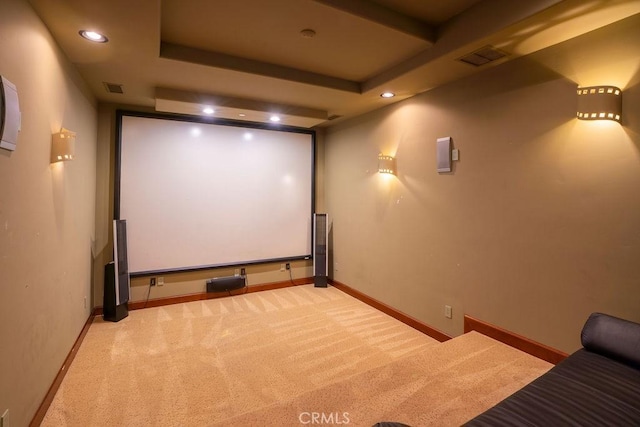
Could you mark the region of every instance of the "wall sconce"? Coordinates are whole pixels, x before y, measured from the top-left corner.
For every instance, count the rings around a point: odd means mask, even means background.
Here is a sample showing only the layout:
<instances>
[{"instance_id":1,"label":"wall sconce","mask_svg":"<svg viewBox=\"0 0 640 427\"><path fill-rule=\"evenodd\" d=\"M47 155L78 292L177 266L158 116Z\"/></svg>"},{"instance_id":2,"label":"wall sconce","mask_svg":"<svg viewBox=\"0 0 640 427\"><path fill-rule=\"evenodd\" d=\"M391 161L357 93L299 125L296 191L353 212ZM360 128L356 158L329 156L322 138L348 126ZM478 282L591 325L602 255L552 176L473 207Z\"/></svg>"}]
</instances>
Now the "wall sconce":
<instances>
[{"instance_id":1,"label":"wall sconce","mask_svg":"<svg viewBox=\"0 0 640 427\"><path fill-rule=\"evenodd\" d=\"M76 133L63 128L62 128L60 132L52 135L51 162L52 163L71 160L74 158Z\"/></svg>"},{"instance_id":2,"label":"wall sconce","mask_svg":"<svg viewBox=\"0 0 640 427\"><path fill-rule=\"evenodd\" d=\"M621 121L622 97L622 92L619 88L612 86L592 86L592 87L577 88L578 99L577 118L583 120L613 120L619 122Z\"/></svg>"},{"instance_id":3,"label":"wall sconce","mask_svg":"<svg viewBox=\"0 0 640 427\"><path fill-rule=\"evenodd\" d=\"M396 175L396 159L393 157L380 154L378 156L378 169L379 173L383 173Z\"/></svg>"}]
</instances>

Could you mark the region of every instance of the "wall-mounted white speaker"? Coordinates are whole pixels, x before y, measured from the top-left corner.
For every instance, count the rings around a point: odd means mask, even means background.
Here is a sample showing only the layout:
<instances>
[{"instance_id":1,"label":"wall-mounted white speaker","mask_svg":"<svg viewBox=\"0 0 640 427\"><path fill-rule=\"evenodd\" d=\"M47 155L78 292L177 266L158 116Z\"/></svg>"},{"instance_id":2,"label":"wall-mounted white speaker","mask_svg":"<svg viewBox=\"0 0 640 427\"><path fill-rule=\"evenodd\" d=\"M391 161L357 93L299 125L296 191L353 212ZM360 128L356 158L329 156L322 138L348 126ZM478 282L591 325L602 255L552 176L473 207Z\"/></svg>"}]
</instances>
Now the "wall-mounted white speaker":
<instances>
[{"instance_id":1,"label":"wall-mounted white speaker","mask_svg":"<svg viewBox=\"0 0 640 427\"><path fill-rule=\"evenodd\" d=\"M437 173L446 172L451 172L451 137L437 138Z\"/></svg>"},{"instance_id":2,"label":"wall-mounted white speaker","mask_svg":"<svg viewBox=\"0 0 640 427\"><path fill-rule=\"evenodd\" d=\"M314 234L313 266L314 274L314 287L327 287L328 283L328 214L314 214L314 224L313 228Z\"/></svg>"},{"instance_id":3,"label":"wall-mounted white speaker","mask_svg":"<svg viewBox=\"0 0 640 427\"><path fill-rule=\"evenodd\" d=\"M17 91L16 86L9 81L4 77L0 76L0 148L11 151L15 150L21 125L21 116Z\"/></svg>"}]
</instances>

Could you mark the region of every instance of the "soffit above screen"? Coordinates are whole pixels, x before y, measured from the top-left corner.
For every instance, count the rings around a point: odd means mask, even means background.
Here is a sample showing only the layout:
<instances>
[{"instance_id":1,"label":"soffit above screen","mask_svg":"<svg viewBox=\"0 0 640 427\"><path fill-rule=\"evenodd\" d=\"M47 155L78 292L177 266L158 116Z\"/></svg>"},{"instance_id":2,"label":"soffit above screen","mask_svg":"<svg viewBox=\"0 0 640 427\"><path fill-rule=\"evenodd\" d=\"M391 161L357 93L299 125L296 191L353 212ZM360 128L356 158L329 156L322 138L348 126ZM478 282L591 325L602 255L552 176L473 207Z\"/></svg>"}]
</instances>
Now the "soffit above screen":
<instances>
[{"instance_id":1,"label":"soffit above screen","mask_svg":"<svg viewBox=\"0 0 640 427\"><path fill-rule=\"evenodd\" d=\"M272 103L212 94L203 94L167 88L156 88L155 107L156 111L244 121L263 123L273 123L270 119L273 115L278 115L280 120L277 124L297 127L310 128L328 120L328 115L327 111L296 106ZM210 113L202 112L206 106L214 111Z\"/></svg>"}]
</instances>

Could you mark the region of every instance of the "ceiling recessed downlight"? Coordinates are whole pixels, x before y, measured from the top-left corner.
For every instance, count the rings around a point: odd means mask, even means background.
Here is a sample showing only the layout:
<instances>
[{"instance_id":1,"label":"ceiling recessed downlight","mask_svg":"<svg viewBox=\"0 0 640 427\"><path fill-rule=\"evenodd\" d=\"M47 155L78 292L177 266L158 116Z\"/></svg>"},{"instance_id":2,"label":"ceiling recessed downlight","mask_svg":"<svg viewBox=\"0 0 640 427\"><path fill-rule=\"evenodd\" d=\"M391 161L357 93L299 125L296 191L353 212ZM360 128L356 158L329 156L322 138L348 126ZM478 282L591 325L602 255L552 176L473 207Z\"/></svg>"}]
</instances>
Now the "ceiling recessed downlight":
<instances>
[{"instance_id":1,"label":"ceiling recessed downlight","mask_svg":"<svg viewBox=\"0 0 640 427\"><path fill-rule=\"evenodd\" d=\"M78 32L82 37L90 41L96 42L99 43L104 43L108 42L108 38L104 35L94 31L86 30L82 30Z\"/></svg>"},{"instance_id":2,"label":"ceiling recessed downlight","mask_svg":"<svg viewBox=\"0 0 640 427\"><path fill-rule=\"evenodd\" d=\"M279 116L275 115L273 115L270 117L270 121L275 122L279 122L281 120Z\"/></svg>"},{"instance_id":3,"label":"ceiling recessed downlight","mask_svg":"<svg viewBox=\"0 0 640 427\"><path fill-rule=\"evenodd\" d=\"M209 115L214 114L215 110L211 107L207 106L208 107L204 107L202 111L204 114L208 114Z\"/></svg>"},{"instance_id":4,"label":"ceiling recessed downlight","mask_svg":"<svg viewBox=\"0 0 640 427\"><path fill-rule=\"evenodd\" d=\"M383 98L391 98L395 96L395 93L391 92L383 92L380 96Z\"/></svg>"}]
</instances>

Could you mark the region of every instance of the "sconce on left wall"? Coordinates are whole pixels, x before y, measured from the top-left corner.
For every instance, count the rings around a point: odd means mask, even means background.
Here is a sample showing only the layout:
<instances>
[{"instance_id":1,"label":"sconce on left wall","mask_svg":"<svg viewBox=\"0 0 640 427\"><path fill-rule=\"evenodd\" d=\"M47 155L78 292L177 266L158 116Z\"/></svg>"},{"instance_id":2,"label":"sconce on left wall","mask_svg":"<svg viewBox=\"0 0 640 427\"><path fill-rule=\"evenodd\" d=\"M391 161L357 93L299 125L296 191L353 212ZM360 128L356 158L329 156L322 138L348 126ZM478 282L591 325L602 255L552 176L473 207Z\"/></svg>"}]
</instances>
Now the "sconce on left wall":
<instances>
[{"instance_id":1,"label":"sconce on left wall","mask_svg":"<svg viewBox=\"0 0 640 427\"><path fill-rule=\"evenodd\" d=\"M75 141L76 133L63 128L62 128L60 132L52 135L51 159L51 163L56 163L56 162L73 160L75 152Z\"/></svg>"}]
</instances>

